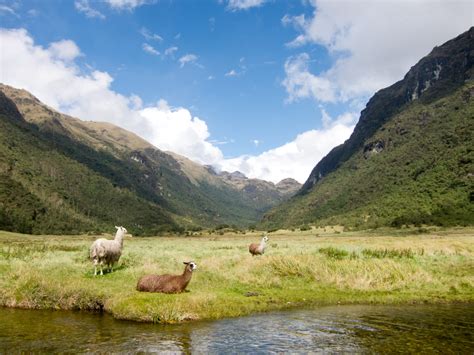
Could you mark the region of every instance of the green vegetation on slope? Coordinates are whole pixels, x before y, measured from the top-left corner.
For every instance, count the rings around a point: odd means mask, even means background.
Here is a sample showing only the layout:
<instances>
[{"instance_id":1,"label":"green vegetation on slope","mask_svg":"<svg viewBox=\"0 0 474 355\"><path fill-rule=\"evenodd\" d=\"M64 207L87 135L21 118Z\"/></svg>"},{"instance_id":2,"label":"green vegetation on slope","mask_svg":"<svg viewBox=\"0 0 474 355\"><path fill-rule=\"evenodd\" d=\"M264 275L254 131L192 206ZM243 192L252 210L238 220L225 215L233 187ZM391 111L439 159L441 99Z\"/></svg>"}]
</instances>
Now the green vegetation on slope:
<instances>
[{"instance_id":1,"label":"green vegetation on slope","mask_svg":"<svg viewBox=\"0 0 474 355\"><path fill-rule=\"evenodd\" d=\"M329 224L340 224L353 227L365 228L386 225L399 226L407 224L474 225L474 86L471 82L449 96L427 104L417 100L382 126L374 135L364 142L364 146L336 170L324 177L306 194L296 196L287 203L277 207L265 216L263 225L268 227L297 226L308 223L320 225Z\"/></svg>"},{"instance_id":2,"label":"green vegetation on slope","mask_svg":"<svg viewBox=\"0 0 474 355\"><path fill-rule=\"evenodd\" d=\"M59 113L44 105L28 92L0 84L1 103L0 164L0 229L30 233L75 233L101 231L115 224L127 225L131 233L152 235L161 231L172 230L178 231L186 228L213 227L222 224L245 226L255 223L268 209L289 196L286 190L279 191L275 185L261 181L247 180L243 188L235 186L196 163L161 151L132 133L109 124L82 121ZM191 170L199 170L199 179L192 178Z\"/></svg>"},{"instance_id":3,"label":"green vegetation on slope","mask_svg":"<svg viewBox=\"0 0 474 355\"><path fill-rule=\"evenodd\" d=\"M21 308L104 310L117 318L141 321L169 323L191 320L239 316L251 313L300 306L347 303L474 302L474 279L472 274L474 251L473 229L462 228L448 230L432 229L421 235L418 230L388 230L373 232L336 232L332 229L314 229L304 232L282 231L271 235L265 256L253 257L248 253L248 244L261 238L259 234L227 234L223 236L209 235L189 237L125 238L122 257L115 271L100 277L94 277L92 264L88 258L88 249L96 236L31 236L0 232L0 305ZM135 290L137 281L142 275L150 273L182 273L184 260L193 260L199 265L185 293L176 295L141 293Z\"/></svg>"},{"instance_id":4,"label":"green vegetation on slope","mask_svg":"<svg viewBox=\"0 0 474 355\"><path fill-rule=\"evenodd\" d=\"M56 141L45 139L42 133L37 131L29 124L23 121L13 121L0 112L0 182L0 229L21 231L28 233L76 233L82 231L102 231L117 223L127 225L137 233L143 232L145 225L149 233L175 228L175 224L172 219L160 206L151 203L137 196L125 187L115 184L84 164L70 157L73 154L63 154Z\"/></svg>"}]
</instances>

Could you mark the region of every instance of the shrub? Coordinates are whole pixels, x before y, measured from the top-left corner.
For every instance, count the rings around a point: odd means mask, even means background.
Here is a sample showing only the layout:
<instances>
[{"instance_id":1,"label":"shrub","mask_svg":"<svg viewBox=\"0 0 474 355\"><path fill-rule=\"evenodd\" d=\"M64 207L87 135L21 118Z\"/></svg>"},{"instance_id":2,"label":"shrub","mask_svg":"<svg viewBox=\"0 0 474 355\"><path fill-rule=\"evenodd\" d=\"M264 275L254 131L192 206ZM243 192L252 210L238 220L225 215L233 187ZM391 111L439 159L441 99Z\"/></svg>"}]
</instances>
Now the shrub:
<instances>
[{"instance_id":1,"label":"shrub","mask_svg":"<svg viewBox=\"0 0 474 355\"><path fill-rule=\"evenodd\" d=\"M362 249L362 255L369 258L413 258L416 254L409 248L404 249ZM424 249L420 253L422 256L424 253Z\"/></svg>"},{"instance_id":2,"label":"shrub","mask_svg":"<svg viewBox=\"0 0 474 355\"><path fill-rule=\"evenodd\" d=\"M325 248L321 248L317 251L320 251L318 252L325 255L330 258L339 260L345 258L343 257L347 257L349 254L346 250L334 248L335 247L327 247Z\"/></svg>"}]
</instances>

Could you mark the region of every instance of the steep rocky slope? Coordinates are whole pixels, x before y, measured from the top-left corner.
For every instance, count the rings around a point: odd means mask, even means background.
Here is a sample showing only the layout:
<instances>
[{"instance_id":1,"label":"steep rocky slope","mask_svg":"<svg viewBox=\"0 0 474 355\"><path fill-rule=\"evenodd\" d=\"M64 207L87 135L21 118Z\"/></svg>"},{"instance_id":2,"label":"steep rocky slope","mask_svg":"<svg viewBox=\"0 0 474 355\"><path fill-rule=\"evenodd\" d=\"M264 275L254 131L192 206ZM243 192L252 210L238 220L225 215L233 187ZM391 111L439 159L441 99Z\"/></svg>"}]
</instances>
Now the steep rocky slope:
<instances>
[{"instance_id":1,"label":"steep rocky slope","mask_svg":"<svg viewBox=\"0 0 474 355\"><path fill-rule=\"evenodd\" d=\"M298 195L266 214L263 220L263 226L279 227L300 225L306 223L329 223L356 226L400 225L413 223L458 224L474 224L473 152L474 142L474 104L473 99L474 27L456 38L438 47L412 67L402 80L389 87L378 92L369 100L351 137L343 144L335 148L317 164Z\"/></svg>"}]
</instances>

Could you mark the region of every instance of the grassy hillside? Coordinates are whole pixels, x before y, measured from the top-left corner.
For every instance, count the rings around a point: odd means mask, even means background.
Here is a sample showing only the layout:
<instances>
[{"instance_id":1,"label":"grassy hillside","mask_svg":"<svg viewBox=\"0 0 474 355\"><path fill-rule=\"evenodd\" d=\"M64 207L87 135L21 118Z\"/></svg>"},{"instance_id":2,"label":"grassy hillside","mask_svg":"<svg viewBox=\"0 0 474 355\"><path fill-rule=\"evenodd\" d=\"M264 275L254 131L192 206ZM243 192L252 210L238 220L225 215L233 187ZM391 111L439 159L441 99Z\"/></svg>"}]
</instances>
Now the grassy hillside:
<instances>
[{"instance_id":1,"label":"grassy hillside","mask_svg":"<svg viewBox=\"0 0 474 355\"><path fill-rule=\"evenodd\" d=\"M125 172L122 176L114 173L113 157L80 147L74 142L68 142L64 136L59 140L54 140L23 120L20 114L15 115L10 112L6 112L5 108L15 109L0 92L1 109L0 117L0 229L21 231L31 233L73 233L81 231L95 231L110 230L110 226L116 224L128 225L138 233L166 230L177 227L171 216L158 205L139 197L126 187L128 183ZM107 173L113 178L106 178Z\"/></svg>"},{"instance_id":2,"label":"grassy hillside","mask_svg":"<svg viewBox=\"0 0 474 355\"><path fill-rule=\"evenodd\" d=\"M255 223L267 210L290 196L300 185L290 183L286 190L265 181L246 179L244 185L237 185L211 172L206 168L183 157L161 151L134 134L108 123L86 122L60 113L46 106L28 92L0 84L0 91L3 95L0 120L3 128L0 137L0 163L3 167L0 177L1 195L4 199L0 204L0 229L33 233L71 233L106 230L115 224L125 225L133 234L155 234L163 230L180 230L187 228L212 227L223 224L245 226Z\"/></svg>"},{"instance_id":3,"label":"grassy hillside","mask_svg":"<svg viewBox=\"0 0 474 355\"><path fill-rule=\"evenodd\" d=\"M354 155L333 172L324 177L306 194L299 195L264 216L263 225L268 227L297 226L308 223L323 224L340 224L356 227L374 227L384 225L400 226L406 224L474 225L474 83L468 83L452 94L427 104L417 99L377 130Z\"/></svg>"}]
</instances>

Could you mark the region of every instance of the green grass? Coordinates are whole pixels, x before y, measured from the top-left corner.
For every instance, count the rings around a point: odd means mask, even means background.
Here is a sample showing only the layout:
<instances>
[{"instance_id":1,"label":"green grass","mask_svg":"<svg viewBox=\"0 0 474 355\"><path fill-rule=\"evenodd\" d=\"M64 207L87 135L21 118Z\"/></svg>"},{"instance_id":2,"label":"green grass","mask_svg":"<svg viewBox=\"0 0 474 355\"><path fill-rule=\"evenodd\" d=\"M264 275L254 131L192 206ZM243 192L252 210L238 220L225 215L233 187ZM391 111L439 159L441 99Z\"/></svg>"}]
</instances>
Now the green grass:
<instances>
[{"instance_id":1,"label":"green grass","mask_svg":"<svg viewBox=\"0 0 474 355\"><path fill-rule=\"evenodd\" d=\"M38 309L66 309L110 312L115 318L149 322L173 323L191 320L241 316L252 313L301 306L359 303L474 302L474 228L447 229L429 228L422 234L413 229L357 232L343 232L336 228L314 229L306 231L276 231L270 234L268 250L264 256L254 258L247 252L248 243L260 240L260 234L255 232L244 234L227 233L223 235L207 234L186 237L126 238L122 257L115 272L94 278L92 265L88 258L88 248L97 236L35 236L0 232L0 304L4 306ZM135 290L137 279L146 273L182 273L184 260L193 260L199 265L186 293L174 295L140 293Z\"/></svg>"}]
</instances>

